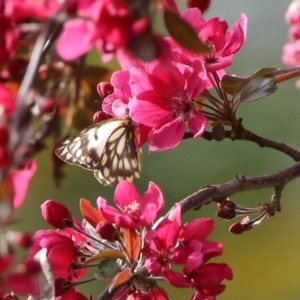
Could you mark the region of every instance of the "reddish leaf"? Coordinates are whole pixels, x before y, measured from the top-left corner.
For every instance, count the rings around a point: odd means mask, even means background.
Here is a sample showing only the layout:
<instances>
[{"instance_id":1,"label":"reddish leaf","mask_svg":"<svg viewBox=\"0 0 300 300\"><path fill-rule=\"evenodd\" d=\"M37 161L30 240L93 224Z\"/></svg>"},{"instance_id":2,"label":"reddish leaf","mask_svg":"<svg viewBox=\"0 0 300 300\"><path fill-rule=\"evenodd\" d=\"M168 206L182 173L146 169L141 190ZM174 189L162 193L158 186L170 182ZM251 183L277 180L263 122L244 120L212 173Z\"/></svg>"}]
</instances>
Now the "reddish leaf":
<instances>
[{"instance_id":1,"label":"reddish leaf","mask_svg":"<svg viewBox=\"0 0 300 300\"><path fill-rule=\"evenodd\" d=\"M113 279L112 283L109 288L109 293L111 293L114 289L130 280L132 274L130 268L128 267L123 270Z\"/></svg>"},{"instance_id":2,"label":"reddish leaf","mask_svg":"<svg viewBox=\"0 0 300 300\"><path fill-rule=\"evenodd\" d=\"M274 79L276 83L277 83L298 77L300 76L300 67L296 67L298 68L294 68L279 70L274 72L268 75L267 77L270 77Z\"/></svg>"},{"instance_id":3,"label":"reddish leaf","mask_svg":"<svg viewBox=\"0 0 300 300\"><path fill-rule=\"evenodd\" d=\"M129 258L130 262L133 263L137 261L140 251L140 239L135 230L131 229L124 229L123 231L124 233L125 247L127 251Z\"/></svg>"},{"instance_id":4,"label":"reddish leaf","mask_svg":"<svg viewBox=\"0 0 300 300\"><path fill-rule=\"evenodd\" d=\"M179 44L188 49L197 53L204 54L210 54L211 48L209 47L200 40L196 32L191 25L184 20L178 15L170 10L166 9L164 11L164 18L165 24L170 34Z\"/></svg>"},{"instance_id":5,"label":"reddish leaf","mask_svg":"<svg viewBox=\"0 0 300 300\"><path fill-rule=\"evenodd\" d=\"M91 205L89 201L83 198L81 198L80 201L80 207L81 213L86 220L95 228L96 227L98 223L105 221L106 221L101 212L97 209L92 206Z\"/></svg>"}]
</instances>

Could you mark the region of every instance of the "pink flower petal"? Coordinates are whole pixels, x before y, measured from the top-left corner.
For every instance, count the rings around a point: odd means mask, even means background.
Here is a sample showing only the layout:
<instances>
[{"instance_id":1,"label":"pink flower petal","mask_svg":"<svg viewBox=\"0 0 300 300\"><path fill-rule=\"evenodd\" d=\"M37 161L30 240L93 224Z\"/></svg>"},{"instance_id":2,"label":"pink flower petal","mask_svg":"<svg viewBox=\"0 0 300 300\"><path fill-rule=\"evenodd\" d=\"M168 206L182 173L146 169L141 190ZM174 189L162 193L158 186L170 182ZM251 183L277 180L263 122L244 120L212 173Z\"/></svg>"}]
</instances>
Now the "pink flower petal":
<instances>
[{"instance_id":1,"label":"pink flower petal","mask_svg":"<svg viewBox=\"0 0 300 300\"><path fill-rule=\"evenodd\" d=\"M167 282L168 282L174 286L177 287L181 288L185 288L193 286L192 282L190 281L185 277L181 274L176 272L169 269L165 269L164 271L163 269L163 275Z\"/></svg>"},{"instance_id":2,"label":"pink flower petal","mask_svg":"<svg viewBox=\"0 0 300 300\"><path fill-rule=\"evenodd\" d=\"M151 141L151 142L149 146L150 151L162 151L171 149L175 147L179 144L183 137L185 132L185 125L184 121L180 118L177 118L166 124L157 129L155 129L150 133Z\"/></svg>"},{"instance_id":3,"label":"pink flower petal","mask_svg":"<svg viewBox=\"0 0 300 300\"><path fill-rule=\"evenodd\" d=\"M154 221L164 208L165 205L163 196L162 192L158 186L152 182L150 182L147 190L141 202L141 205L140 210L141 208L142 217L140 221L140 224L146 226L150 224Z\"/></svg>"},{"instance_id":4,"label":"pink flower petal","mask_svg":"<svg viewBox=\"0 0 300 300\"><path fill-rule=\"evenodd\" d=\"M184 227L183 239L186 243L194 239L200 241L202 241L206 239L208 235L212 232L215 226L214 222L212 219L206 218L199 218L185 224Z\"/></svg>"},{"instance_id":5,"label":"pink flower petal","mask_svg":"<svg viewBox=\"0 0 300 300\"><path fill-rule=\"evenodd\" d=\"M181 205L179 203L175 203L174 205L168 214L168 218L169 220L177 222L180 226L181 224Z\"/></svg>"},{"instance_id":6,"label":"pink flower petal","mask_svg":"<svg viewBox=\"0 0 300 300\"><path fill-rule=\"evenodd\" d=\"M203 263L203 254L200 252L192 252L194 253L190 254L184 266L184 267L183 271L185 275L189 275L191 273L196 269L200 267Z\"/></svg>"},{"instance_id":7,"label":"pink flower petal","mask_svg":"<svg viewBox=\"0 0 300 300\"><path fill-rule=\"evenodd\" d=\"M92 44L92 39L94 35L94 29L92 23L85 20L78 19L68 21L65 25L64 30L58 39L56 47L59 56L65 60L73 60L90 51L92 47L93 43ZM70 45L75 45L71 48Z\"/></svg>"},{"instance_id":8,"label":"pink flower petal","mask_svg":"<svg viewBox=\"0 0 300 300\"><path fill-rule=\"evenodd\" d=\"M193 109L191 113L190 118L188 122L188 125L191 131L194 135L194 139L200 138L203 134L208 124L208 122L204 115L200 112L195 109Z\"/></svg>"},{"instance_id":9,"label":"pink flower petal","mask_svg":"<svg viewBox=\"0 0 300 300\"><path fill-rule=\"evenodd\" d=\"M172 112L169 110L164 108L160 105L158 103L154 103L150 101L138 99L134 96L130 101L128 106L129 108L129 114L130 118L136 122L136 123L143 124L150 127L160 126L162 124L172 119ZM148 95L146 96L157 100L157 96L155 99L155 95L151 96L151 94L155 94L151 91L149 91L139 95L140 98L144 95Z\"/></svg>"},{"instance_id":10,"label":"pink flower petal","mask_svg":"<svg viewBox=\"0 0 300 300\"><path fill-rule=\"evenodd\" d=\"M37 169L37 164L35 160L30 161L32 162L27 163L27 165L21 171L17 171L13 170L10 174L13 182L14 188L14 195L13 204L15 208L19 207L23 202L25 198L28 188L31 179Z\"/></svg>"},{"instance_id":11,"label":"pink flower petal","mask_svg":"<svg viewBox=\"0 0 300 300\"><path fill-rule=\"evenodd\" d=\"M142 200L139 194L139 193L135 187L134 184L126 180L125 180L123 181L122 181L117 185L115 190L114 197L115 202L118 207L126 207L131 205L136 202L140 203Z\"/></svg>"}]
</instances>

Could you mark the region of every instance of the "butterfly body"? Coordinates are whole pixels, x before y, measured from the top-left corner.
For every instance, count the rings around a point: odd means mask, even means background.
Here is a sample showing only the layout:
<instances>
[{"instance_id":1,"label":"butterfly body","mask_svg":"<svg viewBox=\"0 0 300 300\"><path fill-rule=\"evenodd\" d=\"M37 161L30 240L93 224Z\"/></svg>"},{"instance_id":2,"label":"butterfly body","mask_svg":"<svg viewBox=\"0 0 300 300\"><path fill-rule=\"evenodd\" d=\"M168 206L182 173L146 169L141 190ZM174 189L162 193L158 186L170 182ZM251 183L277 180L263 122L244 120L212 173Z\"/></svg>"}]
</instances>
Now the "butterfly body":
<instances>
[{"instance_id":1,"label":"butterfly body","mask_svg":"<svg viewBox=\"0 0 300 300\"><path fill-rule=\"evenodd\" d=\"M141 169L141 151L138 147L138 136L135 124L129 119L121 118L110 119L94 124L80 132L75 137L64 140L56 149L56 154L67 163L77 165L94 172L95 177L104 185L116 185L119 181L126 180L133 181L134 178L139 178Z\"/></svg>"}]
</instances>

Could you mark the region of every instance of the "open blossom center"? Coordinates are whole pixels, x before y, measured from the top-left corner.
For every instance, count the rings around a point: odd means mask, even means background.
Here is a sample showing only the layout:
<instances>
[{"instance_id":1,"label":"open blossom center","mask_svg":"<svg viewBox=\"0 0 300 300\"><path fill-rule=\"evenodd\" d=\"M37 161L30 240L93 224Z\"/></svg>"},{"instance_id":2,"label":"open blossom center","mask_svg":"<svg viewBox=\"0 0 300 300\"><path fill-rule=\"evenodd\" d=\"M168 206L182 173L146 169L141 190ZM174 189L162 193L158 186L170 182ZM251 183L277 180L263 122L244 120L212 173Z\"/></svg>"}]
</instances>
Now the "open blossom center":
<instances>
[{"instance_id":1,"label":"open blossom center","mask_svg":"<svg viewBox=\"0 0 300 300\"><path fill-rule=\"evenodd\" d=\"M138 222L139 221L141 216L140 203L138 201L134 200L132 203L126 206L124 206L120 207L120 210L124 213L131 217L134 221Z\"/></svg>"},{"instance_id":2,"label":"open blossom center","mask_svg":"<svg viewBox=\"0 0 300 300\"><path fill-rule=\"evenodd\" d=\"M171 108L173 117L176 118L180 116L182 116L185 122L186 121L190 118L189 117L191 109L191 104L187 96L186 90L182 92L178 92L177 95L172 97L168 107Z\"/></svg>"}]
</instances>

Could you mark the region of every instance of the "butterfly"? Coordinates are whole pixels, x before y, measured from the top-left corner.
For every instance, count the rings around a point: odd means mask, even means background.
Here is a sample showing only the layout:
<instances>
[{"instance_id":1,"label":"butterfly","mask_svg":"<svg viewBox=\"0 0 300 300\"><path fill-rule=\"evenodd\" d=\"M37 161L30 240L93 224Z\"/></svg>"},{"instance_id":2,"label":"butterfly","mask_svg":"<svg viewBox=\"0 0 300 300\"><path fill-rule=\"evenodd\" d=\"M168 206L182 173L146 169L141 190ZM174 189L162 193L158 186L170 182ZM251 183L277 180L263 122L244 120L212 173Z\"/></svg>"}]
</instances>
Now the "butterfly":
<instances>
[{"instance_id":1,"label":"butterfly","mask_svg":"<svg viewBox=\"0 0 300 300\"><path fill-rule=\"evenodd\" d=\"M85 129L73 137L65 140L57 147L55 151L57 156L67 163L77 165L83 168L93 171L97 180L104 185L114 185L123 180L133 181L134 178L139 178L141 170L141 151L138 147L138 137L136 124L131 120L127 118L113 118L96 123Z\"/></svg>"}]
</instances>

